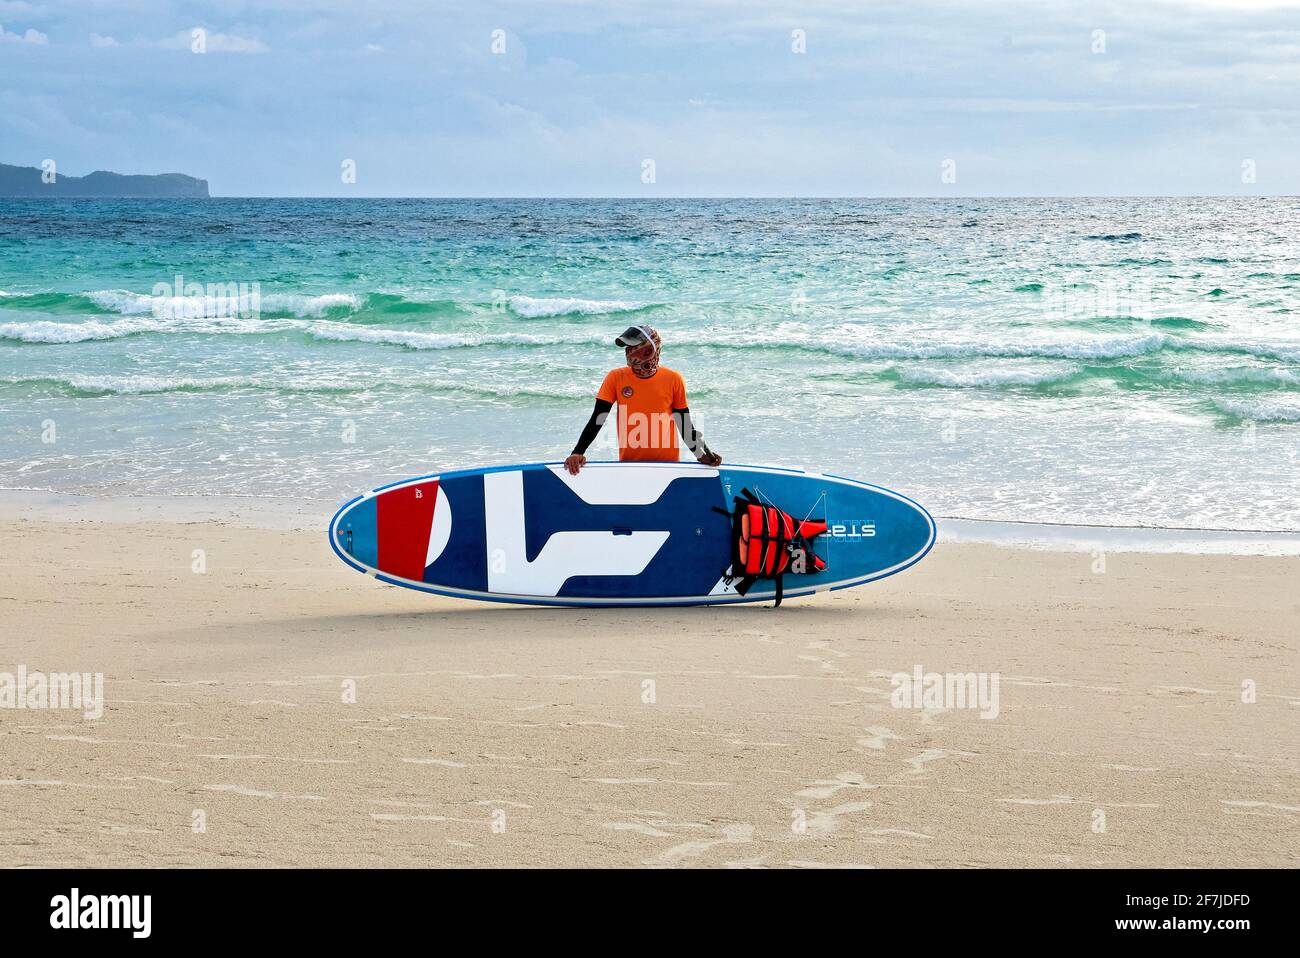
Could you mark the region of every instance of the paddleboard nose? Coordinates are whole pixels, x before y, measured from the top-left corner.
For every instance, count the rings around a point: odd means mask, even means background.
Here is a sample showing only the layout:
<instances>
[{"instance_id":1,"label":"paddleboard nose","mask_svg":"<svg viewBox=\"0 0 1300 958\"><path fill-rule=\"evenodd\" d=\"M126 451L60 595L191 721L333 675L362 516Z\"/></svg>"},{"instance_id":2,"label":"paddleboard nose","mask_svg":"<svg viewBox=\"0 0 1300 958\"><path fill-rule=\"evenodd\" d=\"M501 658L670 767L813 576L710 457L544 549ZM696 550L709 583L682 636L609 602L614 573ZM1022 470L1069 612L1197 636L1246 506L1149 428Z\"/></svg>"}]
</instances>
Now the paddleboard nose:
<instances>
[{"instance_id":1,"label":"paddleboard nose","mask_svg":"<svg viewBox=\"0 0 1300 958\"><path fill-rule=\"evenodd\" d=\"M438 480L434 479L374 493L362 498L341 513L337 519L335 533L339 547L359 563L390 576L419 582L423 581L425 569L441 555L450 540L452 524L451 502L442 493Z\"/></svg>"},{"instance_id":2,"label":"paddleboard nose","mask_svg":"<svg viewBox=\"0 0 1300 958\"><path fill-rule=\"evenodd\" d=\"M385 491L375 496L377 552L376 568L389 575L415 581L423 581L425 568L440 554L450 534L450 512L444 509L438 538L433 533L440 506L439 483L434 479Z\"/></svg>"}]
</instances>

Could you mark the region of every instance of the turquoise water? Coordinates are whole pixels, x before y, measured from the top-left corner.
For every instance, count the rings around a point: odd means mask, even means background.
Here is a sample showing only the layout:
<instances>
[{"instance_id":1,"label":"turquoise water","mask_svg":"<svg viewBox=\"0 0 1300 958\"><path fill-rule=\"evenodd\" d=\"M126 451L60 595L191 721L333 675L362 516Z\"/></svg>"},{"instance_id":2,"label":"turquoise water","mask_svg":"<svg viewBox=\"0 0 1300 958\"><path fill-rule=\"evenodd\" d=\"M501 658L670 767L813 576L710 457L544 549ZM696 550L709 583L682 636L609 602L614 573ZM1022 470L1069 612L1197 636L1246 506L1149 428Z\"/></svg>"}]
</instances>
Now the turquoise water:
<instances>
[{"instance_id":1,"label":"turquoise water","mask_svg":"<svg viewBox=\"0 0 1300 958\"><path fill-rule=\"evenodd\" d=\"M445 468L561 458L573 446L603 372L622 361L611 339L632 321L661 329L665 363L684 372L698 426L728 461L816 467L909 492L938 514L986 519L1300 530L1296 476L1300 427L1300 199L1108 200L456 200L0 201L0 487L87 492L341 497L390 480ZM180 274L203 295L153 295ZM242 282L261 293L255 310L229 298Z\"/></svg>"}]
</instances>

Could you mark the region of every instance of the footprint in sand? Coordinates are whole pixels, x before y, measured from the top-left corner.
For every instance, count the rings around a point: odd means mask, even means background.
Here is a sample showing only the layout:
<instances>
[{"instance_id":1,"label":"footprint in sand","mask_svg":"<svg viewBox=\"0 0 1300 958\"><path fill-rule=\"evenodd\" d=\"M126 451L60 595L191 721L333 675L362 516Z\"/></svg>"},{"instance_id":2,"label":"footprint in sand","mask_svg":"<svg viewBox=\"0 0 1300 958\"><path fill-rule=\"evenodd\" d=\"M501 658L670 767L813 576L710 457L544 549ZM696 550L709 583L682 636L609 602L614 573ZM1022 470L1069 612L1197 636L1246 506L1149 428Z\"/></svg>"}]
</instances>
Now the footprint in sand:
<instances>
[{"instance_id":1,"label":"footprint in sand","mask_svg":"<svg viewBox=\"0 0 1300 958\"><path fill-rule=\"evenodd\" d=\"M825 640L817 640L809 643L806 647L811 650L818 650L827 652L835 657L842 658L848 657L849 653L832 648L829 642Z\"/></svg>"},{"instance_id":2,"label":"footprint in sand","mask_svg":"<svg viewBox=\"0 0 1300 958\"><path fill-rule=\"evenodd\" d=\"M827 835L837 830L839 817L859 813L872 807L873 803L869 801L861 801L842 804L829 809L812 811L808 815L806 821L806 832L820 836Z\"/></svg>"},{"instance_id":3,"label":"footprint in sand","mask_svg":"<svg viewBox=\"0 0 1300 958\"><path fill-rule=\"evenodd\" d=\"M912 774L923 774L927 771L923 766L950 756L958 756L975 757L977 753L967 751L933 748L925 750L918 755L906 760L906 764L912 765Z\"/></svg>"},{"instance_id":4,"label":"footprint in sand","mask_svg":"<svg viewBox=\"0 0 1300 958\"><path fill-rule=\"evenodd\" d=\"M722 838L690 841L670 847L644 864L663 867L679 865L700 857L713 848L722 845L747 843L753 840L754 828L750 823L733 823L722 828Z\"/></svg>"},{"instance_id":5,"label":"footprint in sand","mask_svg":"<svg viewBox=\"0 0 1300 958\"><path fill-rule=\"evenodd\" d=\"M861 747L873 750L885 750L887 741L894 740L901 741L903 737L896 734L886 727L882 726L873 726L865 728L867 735L857 739L857 744Z\"/></svg>"},{"instance_id":6,"label":"footprint in sand","mask_svg":"<svg viewBox=\"0 0 1300 958\"><path fill-rule=\"evenodd\" d=\"M839 673L841 670L836 664L827 659L824 659L817 656L809 655L801 655L797 657L802 661L808 661L817 663L822 671Z\"/></svg>"},{"instance_id":7,"label":"footprint in sand","mask_svg":"<svg viewBox=\"0 0 1300 958\"><path fill-rule=\"evenodd\" d=\"M851 772L842 772L833 780L817 780L806 784L808 786L796 793L797 797L817 800L831 798L843 789L860 789L869 790L878 788L878 785L865 783L861 773Z\"/></svg>"}]
</instances>

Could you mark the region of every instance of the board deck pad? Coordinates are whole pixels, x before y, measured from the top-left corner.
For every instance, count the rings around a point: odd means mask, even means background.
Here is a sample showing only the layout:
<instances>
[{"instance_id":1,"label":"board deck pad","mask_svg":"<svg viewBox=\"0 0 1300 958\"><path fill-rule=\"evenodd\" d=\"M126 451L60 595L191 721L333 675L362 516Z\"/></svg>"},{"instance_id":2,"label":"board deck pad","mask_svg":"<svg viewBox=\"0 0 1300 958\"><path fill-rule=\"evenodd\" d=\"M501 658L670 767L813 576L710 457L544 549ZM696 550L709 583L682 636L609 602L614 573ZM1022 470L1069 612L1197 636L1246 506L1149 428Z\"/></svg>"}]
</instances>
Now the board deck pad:
<instances>
[{"instance_id":1,"label":"board deck pad","mask_svg":"<svg viewBox=\"0 0 1300 958\"><path fill-rule=\"evenodd\" d=\"M921 506L897 493L851 479L800 470L757 466L708 467L689 463L589 463L574 477L558 462L446 472L381 487L347 502L330 521L329 535L332 548L348 565L388 583L440 594L484 600L547 605L687 605L765 601L775 597L775 583L761 578L744 596L736 593L730 569L732 499L746 489L795 518L825 519L829 528L813 544L827 568L812 574L786 574L783 584L786 598L853 586L901 571L925 556L936 539L934 521Z\"/></svg>"}]
</instances>

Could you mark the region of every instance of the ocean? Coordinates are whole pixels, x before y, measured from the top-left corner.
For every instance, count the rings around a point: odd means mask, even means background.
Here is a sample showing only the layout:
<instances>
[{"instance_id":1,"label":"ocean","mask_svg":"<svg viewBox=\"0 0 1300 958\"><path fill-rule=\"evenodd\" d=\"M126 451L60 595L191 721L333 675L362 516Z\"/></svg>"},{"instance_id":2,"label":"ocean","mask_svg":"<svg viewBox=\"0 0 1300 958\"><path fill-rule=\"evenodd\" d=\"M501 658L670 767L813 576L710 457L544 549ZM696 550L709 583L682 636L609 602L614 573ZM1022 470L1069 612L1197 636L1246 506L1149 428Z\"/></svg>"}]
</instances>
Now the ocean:
<instances>
[{"instance_id":1,"label":"ocean","mask_svg":"<svg viewBox=\"0 0 1300 958\"><path fill-rule=\"evenodd\" d=\"M586 200L215 199L208 201L0 201L0 488L98 494L252 496L334 501L396 479L452 468L561 459L572 449L604 372L623 361L612 339L632 322L654 324L664 337L663 363L684 373L694 418L711 446L729 462L807 467L877 483L913 496L937 515L981 520L1251 530L1300 530L1300 198L1140 199ZM609 428L591 456L614 458Z\"/></svg>"}]
</instances>

